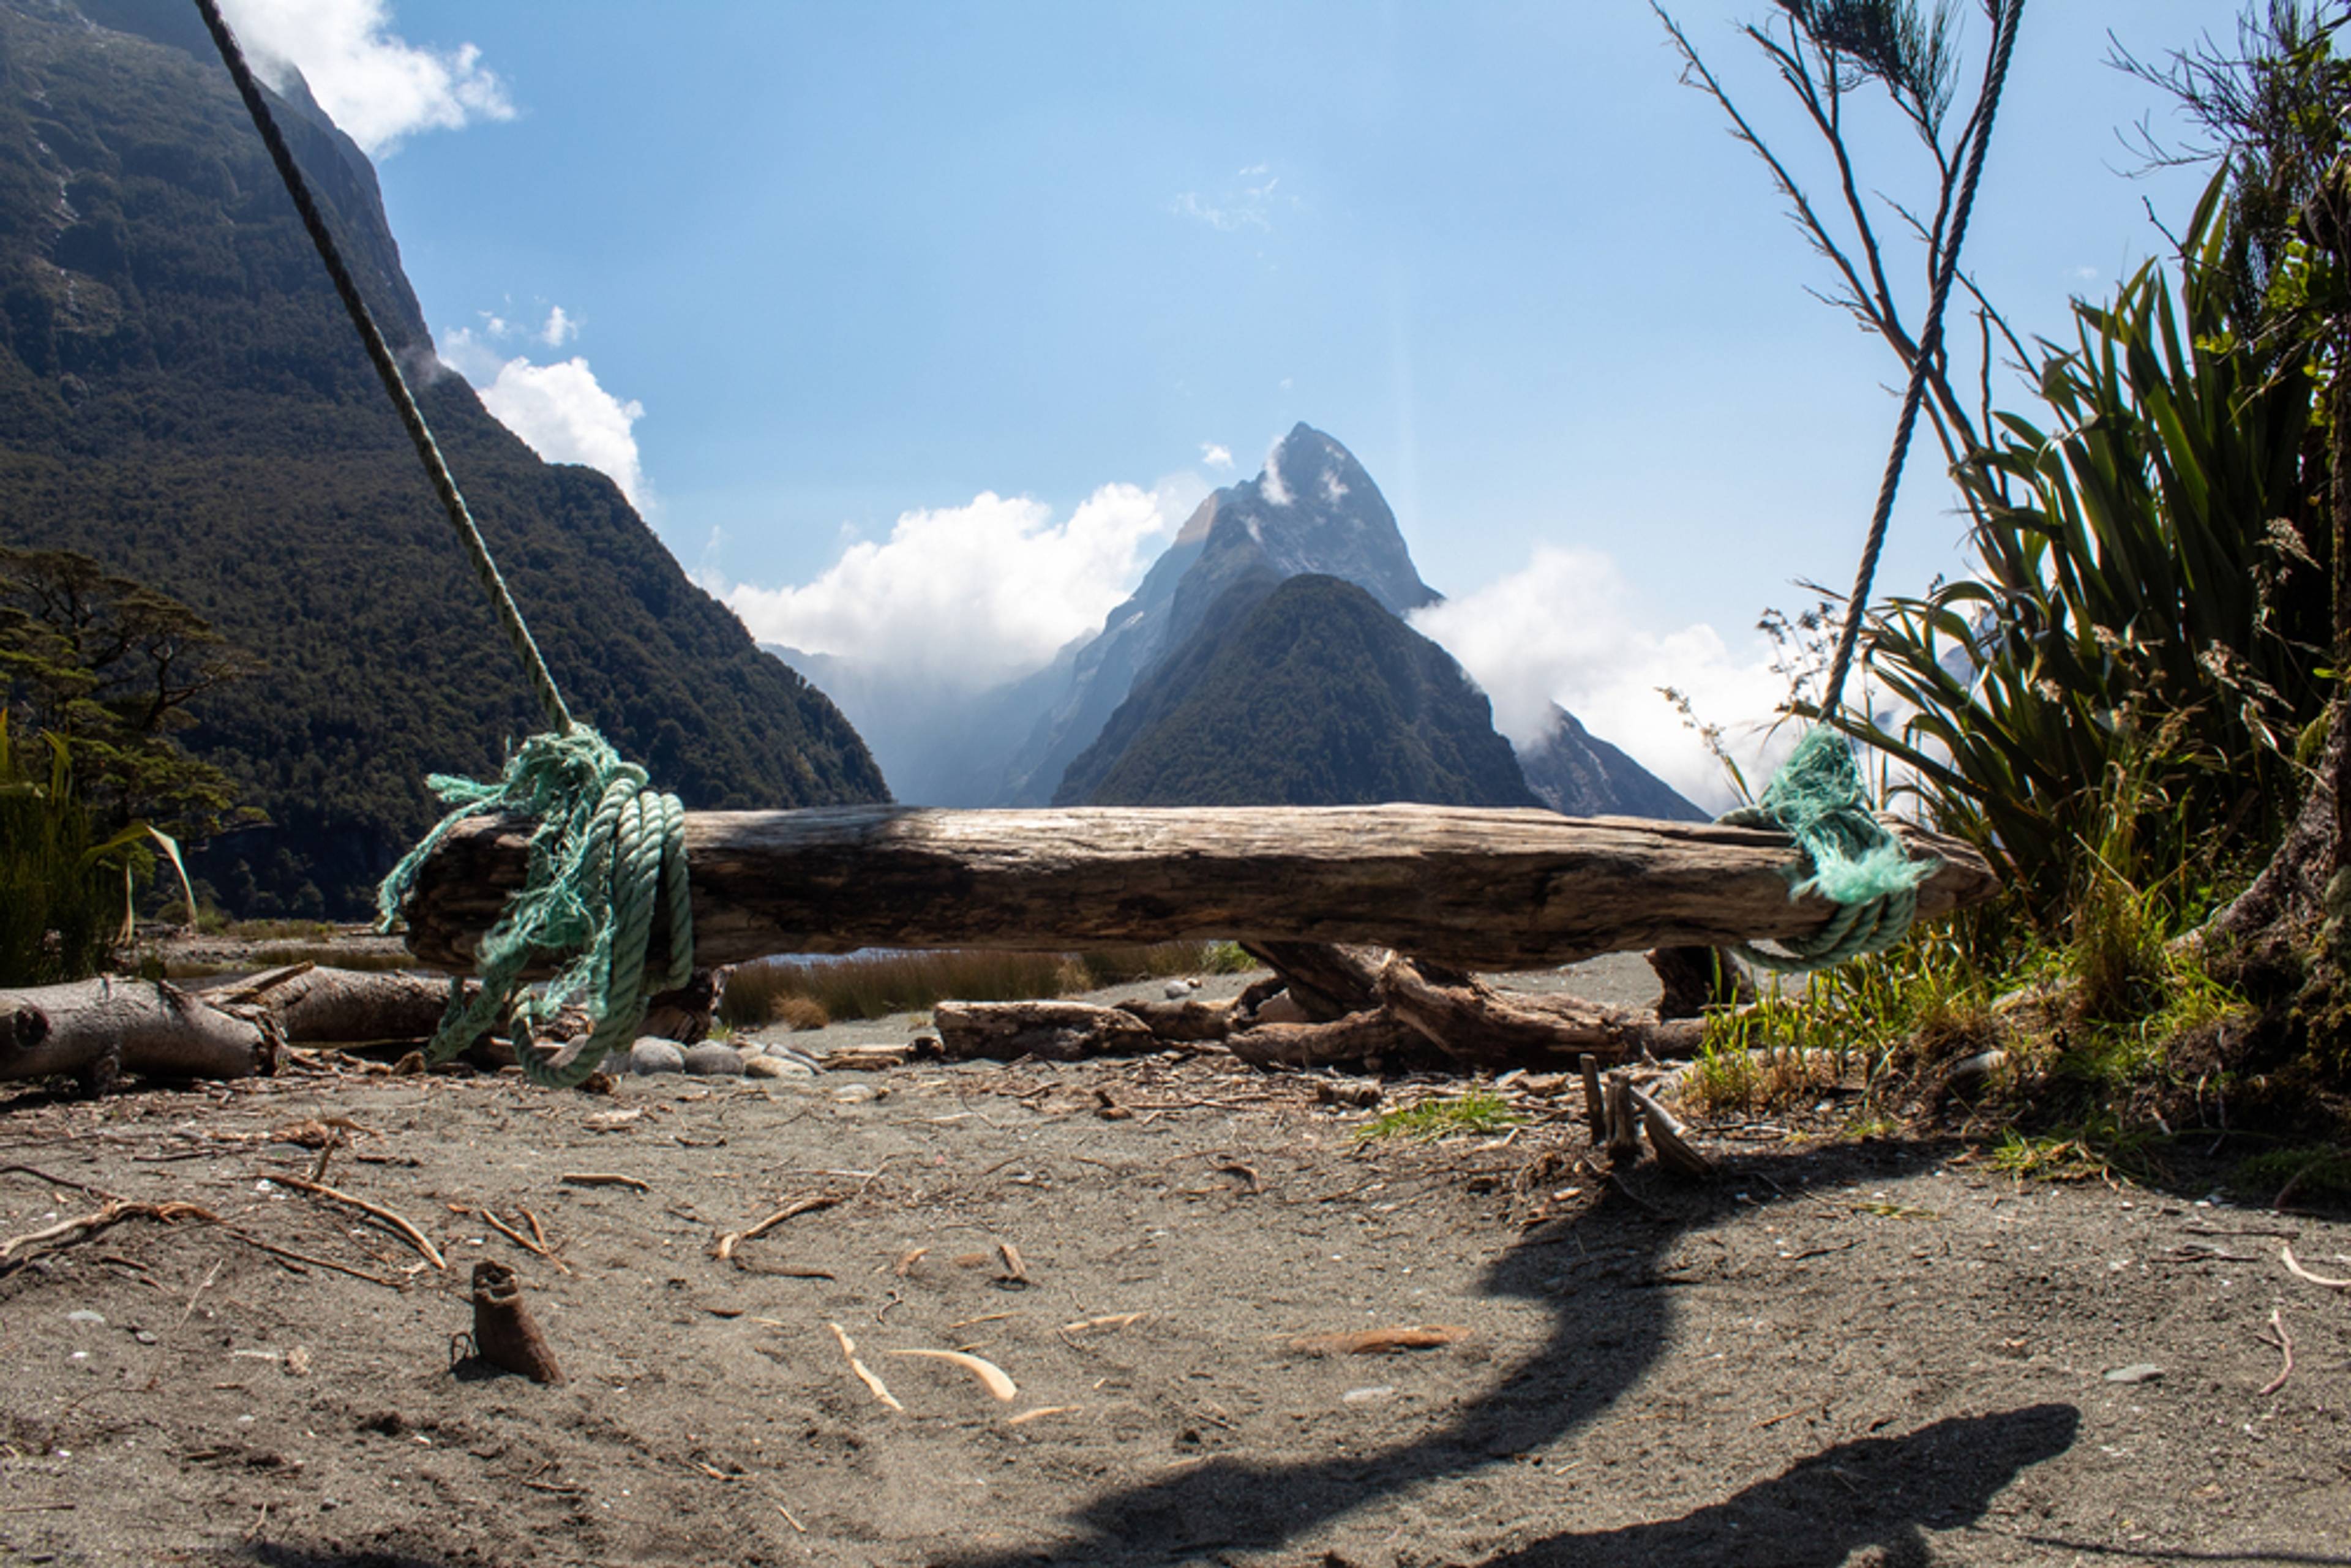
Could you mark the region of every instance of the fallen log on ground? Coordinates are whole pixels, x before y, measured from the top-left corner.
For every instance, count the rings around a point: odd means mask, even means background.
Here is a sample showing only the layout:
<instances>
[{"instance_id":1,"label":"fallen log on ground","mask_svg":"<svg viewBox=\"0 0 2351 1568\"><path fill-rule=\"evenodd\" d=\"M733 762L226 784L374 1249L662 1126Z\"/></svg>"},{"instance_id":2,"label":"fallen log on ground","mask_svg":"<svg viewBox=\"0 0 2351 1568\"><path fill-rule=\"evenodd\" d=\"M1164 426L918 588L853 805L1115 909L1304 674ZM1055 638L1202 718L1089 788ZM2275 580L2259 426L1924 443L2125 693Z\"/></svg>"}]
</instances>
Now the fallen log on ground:
<instances>
[{"instance_id":1,"label":"fallen log on ground","mask_svg":"<svg viewBox=\"0 0 2351 1568\"><path fill-rule=\"evenodd\" d=\"M264 972L230 984L204 988L199 995L215 1006L257 1008L273 1019L290 1043L358 1045L418 1040L432 1034L448 1003L448 981L443 977L392 972L343 970L306 962Z\"/></svg>"},{"instance_id":2,"label":"fallen log on ground","mask_svg":"<svg viewBox=\"0 0 2351 1568\"><path fill-rule=\"evenodd\" d=\"M956 811L887 807L686 814L697 963L716 965L781 952L841 952L865 946L991 947L1050 951L1192 937L1381 945L1456 965L1519 969L1660 946L1714 945L1813 933L1833 915L1829 903L1788 897L1803 863L1783 835L1755 829L1629 819L1572 819L1540 810L1384 804L1380 807L1116 809ZM410 949L432 967L462 972L526 871L527 819L491 816L455 828L423 866L405 911ZM1919 888L1919 914L1928 918L1991 897L1999 886L1983 857L1957 839L1896 824L1907 846L1941 862Z\"/></svg>"},{"instance_id":3,"label":"fallen log on ground","mask_svg":"<svg viewBox=\"0 0 2351 1568\"><path fill-rule=\"evenodd\" d=\"M1173 1045L1217 1041L1226 1039L1233 1028L1237 1006L1230 1000L1212 1001L1195 998L1181 1000L1128 999L1115 1003L1117 1009L1140 1019L1158 1040Z\"/></svg>"},{"instance_id":4,"label":"fallen log on ground","mask_svg":"<svg viewBox=\"0 0 2351 1568\"><path fill-rule=\"evenodd\" d=\"M274 1027L166 982L100 977L62 985L0 991L0 1081L71 1075L89 1092L104 1092L123 1072L183 1079L225 1079L267 1073L275 1068L277 1046Z\"/></svg>"},{"instance_id":5,"label":"fallen log on ground","mask_svg":"<svg viewBox=\"0 0 2351 1568\"><path fill-rule=\"evenodd\" d=\"M1696 1055L1703 1035L1703 1019L1665 1019L1564 994L1548 995L1504 992L1468 975L1447 971L1435 965L1392 955L1380 972L1380 994L1385 1009L1458 1063L1498 1070L1514 1067L1561 1069L1588 1053L1605 1064L1646 1052L1661 1057Z\"/></svg>"},{"instance_id":6,"label":"fallen log on ground","mask_svg":"<svg viewBox=\"0 0 2351 1568\"><path fill-rule=\"evenodd\" d=\"M1270 1023L1236 1030L1225 1042L1236 1058L1262 1068L1309 1069L1343 1064L1360 1065L1376 1061L1384 1070L1429 1064L1437 1056L1425 1037L1385 1009L1370 1009L1325 1022Z\"/></svg>"},{"instance_id":7,"label":"fallen log on ground","mask_svg":"<svg viewBox=\"0 0 2351 1568\"><path fill-rule=\"evenodd\" d=\"M1249 953L1280 976L1291 999L1311 1022L1332 1022L1379 1005L1378 973L1387 956L1386 949L1374 947L1353 948L1325 943L1259 940L1239 944Z\"/></svg>"},{"instance_id":8,"label":"fallen log on ground","mask_svg":"<svg viewBox=\"0 0 2351 1568\"><path fill-rule=\"evenodd\" d=\"M934 1007L933 1018L945 1056L950 1060L985 1059L1013 1060L1029 1055L1041 1060L1069 1061L1100 1056L1145 1054L1161 1049L1161 1041L1144 1021L1123 1009L1061 1000L989 1003L944 1002Z\"/></svg>"}]
</instances>

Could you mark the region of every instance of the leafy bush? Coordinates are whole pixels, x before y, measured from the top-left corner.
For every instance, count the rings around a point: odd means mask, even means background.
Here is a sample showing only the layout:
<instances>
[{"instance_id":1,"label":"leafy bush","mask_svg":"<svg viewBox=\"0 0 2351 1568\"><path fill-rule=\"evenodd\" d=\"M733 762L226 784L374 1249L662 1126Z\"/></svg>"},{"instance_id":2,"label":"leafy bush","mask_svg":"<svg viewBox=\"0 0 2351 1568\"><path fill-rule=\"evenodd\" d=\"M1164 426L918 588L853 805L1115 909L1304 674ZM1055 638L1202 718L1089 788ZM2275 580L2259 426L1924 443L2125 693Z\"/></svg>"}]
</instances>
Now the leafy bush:
<instances>
[{"instance_id":1,"label":"leafy bush","mask_svg":"<svg viewBox=\"0 0 2351 1568\"><path fill-rule=\"evenodd\" d=\"M2078 344L2046 358L2038 379L2044 422L2003 413L1999 443L1959 470L1976 513L1977 574L1876 612L1868 646L1871 673L1909 709L1890 730L1863 713L1840 716L1839 727L1907 761L1936 821L1982 847L2038 921L2050 926L2090 883L2116 783L2126 782L2140 850L2161 878L2197 872L2224 839L2271 841L2304 791L2294 751L2331 695L2320 652L2330 642L2323 457L2311 443L2314 387L2307 340L2273 338L2261 348L2232 334L2218 183L2199 208L2183 251L2182 289L2153 264L2125 284L2112 306L2077 304Z\"/></svg>"},{"instance_id":2,"label":"leafy bush","mask_svg":"<svg viewBox=\"0 0 2351 1568\"><path fill-rule=\"evenodd\" d=\"M0 711L0 985L34 986L83 977L103 967L124 917L131 884L152 863L142 849L147 831L142 824L101 840L93 810L76 792L70 744L60 737L44 736L45 747L26 752L13 742L5 711Z\"/></svg>"}]
</instances>

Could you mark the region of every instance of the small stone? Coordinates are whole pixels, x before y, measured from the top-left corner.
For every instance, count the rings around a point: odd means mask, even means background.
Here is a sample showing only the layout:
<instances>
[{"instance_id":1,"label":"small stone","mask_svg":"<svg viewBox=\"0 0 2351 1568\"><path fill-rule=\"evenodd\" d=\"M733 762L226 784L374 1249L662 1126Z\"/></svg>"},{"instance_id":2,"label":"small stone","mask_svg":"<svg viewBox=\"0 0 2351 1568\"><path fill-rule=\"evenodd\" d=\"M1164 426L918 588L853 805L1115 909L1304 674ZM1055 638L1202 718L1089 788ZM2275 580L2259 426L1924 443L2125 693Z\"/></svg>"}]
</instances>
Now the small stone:
<instances>
[{"instance_id":1,"label":"small stone","mask_svg":"<svg viewBox=\"0 0 2351 1568\"><path fill-rule=\"evenodd\" d=\"M746 1076L758 1079L813 1079L816 1071L806 1064L783 1056L765 1054L749 1058L743 1063Z\"/></svg>"},{"instance_id":2,"label":"small stone","mask_svg":"<svg viewBox=\"0 0 2351 1568\"><path fill-rule=\"evenodd\" d=\"M1395 1385L1384 1385L1359 1387L1346 1391L1342 1396L1343 1402L1351 1405L1365 1404L1384 1400L1397 1393Z\"/></svg>"},{"instance_id":3,"label":"small stone","mask_svg":"<svg viewBox=\"0 0 2351 1568\"><path fill-rule=\"evenodd\" d=\"M1179 978L1167 981L1164 988L1164 994L1166 998L1173 1000L1186 998L1189 994L1191 988L1185 980Z\"/></svg>"},{"instance_id":4,"label":"small stone","mask_svg":"<svg viewBox=\"0 0 2351 1568\"><path fill-rule=\"evenodd\" d=\"M2164 1375L2162 1369L2157 1364L2149 1363L2139 1363L2111 1369L2104 1374L2105 1381L2123 1385L2140 1385L2157 1381Z\"/></svg>"},{"instance_id":5,"label":"small stone","mask_svg":"<svg viewBox=\"0 0 2351 1568\"><path fill-rule=\"evenodd\" d=\"M103 1315L92 1310L83 1309L71 1312L67 1314L68 1322L101 1325L107 1321Z\"/></svg>"},{"instance_id":6,"label":"small stone","mask_svg":"<svg viewBox=\"0 0 2351 1568\"><path fill-rule=\"evenodd\" d=\"M745 1073L745 1061L741 1053L732 1046L714 1041L705 1041L684 1051L683 1057L684 1070L692 1074L737 1076Z\"/></svg>"},{"instance_id":7,"label":"small stone","mask_svg":"<svg viewBox=\"0 0 2351 1568\"><path fill-rule=\"evenodd\" d=\"M152 1332L143 1329L133 1330L133 1338L141 1345L154 1345L157 1342L157 1337Z\"/></svg>"},{"instance_id":8,"label":"small stone","mask_svg":"<svg viewBox=\"0 0 2351 1568\"><path fill-rule=\"evenodd\" d=\"M842 1085L834 1090L832 1097L836 1102L846 1104L872 1103L881 1098L881 1092L872 1084L861 1082Z\"/></svg>"},{"instance_id":9,"label":"small stone","mask_svg":"<svg viewBox=\"0 0 2351 1568\"><path fill-rule=\"evenodd\" d=\"M632 1047L628 1058L629 1071L643 1074L681 1072L686 1069L685 1051L677 1042L650 1036L638 1039Z\"/></svg>"}]
</instances>

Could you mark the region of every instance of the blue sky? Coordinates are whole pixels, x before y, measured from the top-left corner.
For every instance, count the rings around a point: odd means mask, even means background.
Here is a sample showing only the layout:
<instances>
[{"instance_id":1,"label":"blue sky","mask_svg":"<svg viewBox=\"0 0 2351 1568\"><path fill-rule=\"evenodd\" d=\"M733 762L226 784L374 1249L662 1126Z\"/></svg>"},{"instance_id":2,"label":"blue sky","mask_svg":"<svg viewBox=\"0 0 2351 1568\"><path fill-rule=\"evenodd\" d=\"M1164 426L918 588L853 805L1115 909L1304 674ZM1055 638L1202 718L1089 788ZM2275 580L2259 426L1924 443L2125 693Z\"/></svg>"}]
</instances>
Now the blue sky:
<instances>
[{"instance_id":1,"label":"blue sky","mask_svg":"<svg viewBox=\"0 0 2351 1568\"><path fill-rule=\"evenodd\" d=\"M632 4L242 0L230 7L253 41L299 64L328 107L374 147L395 233L444 353L548 456L593 461L624 479L674 553L767 635L981 682L1018 671L1106 612L1205 488L1254 473L1270 440L1301 418L1346 442L1390 497L1424 576L1456 603L1427 624L1492 691L1506 729L1553 695L1682 784L1706 768L1653 687L1672 678L1721 720L1760 714L1773 694L1751 626L1766 605L1798 606L1793 579L1849 580L1895 413L1886 352L1803 292L1829 280L1711 103L1686 88L1646 4L919 5ZM2132 179L2116 129L2168 105L2104 64L2107 28L2154 56L2233 19L2221 0L2038 0L2029 9L1968 256L1987 291L2026 332L2064 333L2069 294L2103 292L2160 246L2141 204L2182 220L2198 178ZM1812 146L1733 23L1767 15L1769 0L1688 0L1671 7L1760 121L1818 179ZM1961 565L1949 489L1928 444L1912 469L1883 582L1907 591ZM1865 126L1873 183L1922 200L1923 159L1896 125ZM1986 28L1968 5L1972 63Z\"/></svg>"}]
</instances>

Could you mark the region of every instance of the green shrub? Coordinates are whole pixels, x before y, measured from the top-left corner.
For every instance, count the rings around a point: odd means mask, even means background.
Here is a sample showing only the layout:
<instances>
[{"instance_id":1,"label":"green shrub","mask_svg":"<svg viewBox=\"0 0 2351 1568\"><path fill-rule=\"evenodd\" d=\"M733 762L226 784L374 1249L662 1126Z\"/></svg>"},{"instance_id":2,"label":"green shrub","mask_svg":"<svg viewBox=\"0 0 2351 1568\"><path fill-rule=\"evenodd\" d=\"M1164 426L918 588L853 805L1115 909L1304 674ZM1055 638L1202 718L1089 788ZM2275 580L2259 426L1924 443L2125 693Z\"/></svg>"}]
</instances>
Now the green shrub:
<instances>
[{"instance_id":1,"label":"green shrub","mask_svg":"<svg viewBox=\"0 0 2351 1568\"><path fill-rule=\"evenodd\" d=\"M2036 923L2055 933L2069 904L2090 889L2117 779L2127 779L2141 884L2204 875L2221 841L2270 842L2303 793L2293 753L2332 695L2316 653L2331 643L2323 461L2311 440L2314 384L2307 340L2271 337L2257 346L2232 332L2218 183L2189 231L2179 294L2161 267L2144 267L2107 307L2077 303L2078 343L2046 358L2038 377L2043 415L2001 414L1999 444L1958 470L1975 517L1976 573L1876 612L1868 649L1870 674L1910 710L1888 730L1865 713L1840 715L1839 727L1908 763L1933 820L1985 850Z\"/></svg>"},{"instance_id":2,"label":"green shrub","mask_svg":"<svg viewBox=\"0 0 2351 1568\"><path fill-rule=\"evenodd\" d=\"M91 809L76 793L69 743L57 736L43 736L44 747L28 752L13 742L5 712L0 710L0 985L32 986L80 978L104 967L124 919L133 884L152 862L142 848L148 832L142 824L101 840Z\"/></svg>"}]
</instances>

